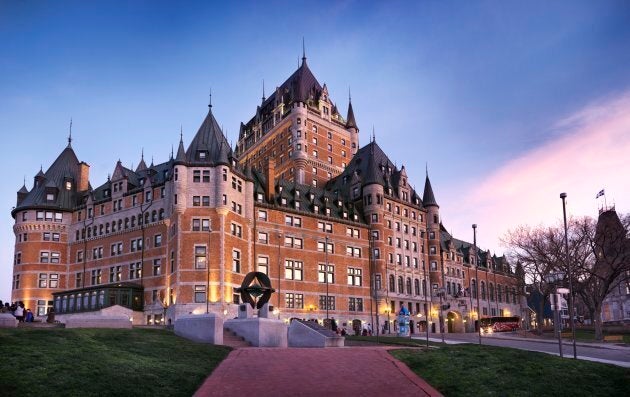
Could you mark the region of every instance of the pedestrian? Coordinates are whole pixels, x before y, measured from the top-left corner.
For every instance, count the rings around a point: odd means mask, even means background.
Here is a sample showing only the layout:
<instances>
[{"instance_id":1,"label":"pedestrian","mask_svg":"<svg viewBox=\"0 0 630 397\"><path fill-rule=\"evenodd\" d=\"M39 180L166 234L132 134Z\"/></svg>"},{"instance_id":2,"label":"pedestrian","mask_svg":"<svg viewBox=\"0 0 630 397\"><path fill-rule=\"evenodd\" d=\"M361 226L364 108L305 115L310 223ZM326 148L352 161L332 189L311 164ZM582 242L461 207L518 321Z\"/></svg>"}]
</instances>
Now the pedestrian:
<instances>
[{"instance_id":1,"label":"pedestrian","mask_svg":"<svg viewBox=\"0 0 630 397\"><path fill-rule=\"evenodd\" d=\"M30 309L27 309L26 312L25 318L25 322L32 322L34 321L34 317L33 314Z\"/></svg>"},{"instance_id":2,"label":"pedestrian","mask_svg":"<svg viewBox=\"0 0 630 397\"><path fill-rule=\"evenodd\" d=\"M19 302L14 312L14 315L19 322L23 322L24 320L24 304L21 302Z\"/></svg>"}]
</instances>

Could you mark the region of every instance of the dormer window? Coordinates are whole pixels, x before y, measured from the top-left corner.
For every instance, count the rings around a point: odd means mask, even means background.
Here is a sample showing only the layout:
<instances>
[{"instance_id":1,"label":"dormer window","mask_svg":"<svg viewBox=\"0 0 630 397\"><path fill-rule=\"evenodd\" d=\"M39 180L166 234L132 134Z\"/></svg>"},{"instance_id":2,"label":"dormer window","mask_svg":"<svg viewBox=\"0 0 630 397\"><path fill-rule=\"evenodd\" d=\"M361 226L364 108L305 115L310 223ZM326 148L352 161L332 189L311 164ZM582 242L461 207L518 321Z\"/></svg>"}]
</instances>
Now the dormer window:
<instances>
[{"instance_id":1,"label":"dormer window","mask_svg":"<svg viewBox=\"0 0 630 397\"><path fill-rule=\"evenodd\" d=\"M140 178L139 181L139 183L141 186L144 185L145 178L144 180L144 178Z\"/></svg>"},{"instance_id":2,"label":"dormer window","mask_svg":"<svg viewBox=\"0 0 630 397\"><path fill-rule=\"evenodd\" d=\"M319 211L319 207L318 205L314 205L314 208L313 209L315 213L318 213Z\"/></svg>"},{"instance_id":3,"label":"dormer window","mask_svg":"<svg viewBox=\"0 0 630 397\"><path fill-rule=\"evenodd\" d=\"M197 159L200 160L205 160L207 157L207 152L202 150L198 150L200 151L197 151Z\"/></svg>"},{"instance_id":4,"label":"dormer window","mask_svg":"<svg viewBox=\"0 0 630 397\"><path fill-rule=\"evenodd\" d=\"M55 196L54 193L47 193L46 196L46 200L49 201L53 201L55 200Z\"/></svg>"},{"instance_id":5,"label":"dormer window","mask_svg":"<svg viewBox=\"0 0 630 397\"><path fill-rule=\"evenodd\" d=\"M70 181L66 181L65 185L65 189L67 190L71 190L72 188L72 183Z\"/></svg>"}]
</instances>

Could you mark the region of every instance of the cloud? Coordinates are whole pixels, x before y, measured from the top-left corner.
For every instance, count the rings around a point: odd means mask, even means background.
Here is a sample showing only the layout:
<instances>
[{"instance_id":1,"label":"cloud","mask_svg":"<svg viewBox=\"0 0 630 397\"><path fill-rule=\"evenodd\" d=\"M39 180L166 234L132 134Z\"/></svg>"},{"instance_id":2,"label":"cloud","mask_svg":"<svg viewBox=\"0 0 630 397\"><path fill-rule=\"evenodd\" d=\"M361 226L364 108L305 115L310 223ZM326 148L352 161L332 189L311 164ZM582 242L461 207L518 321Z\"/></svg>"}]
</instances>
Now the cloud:
<instances>
[{"instance_id":1,"label":"cloud","mask_svg":"<svg viewBox=\"0 0 630 397\"><path fill-rule=\"evenodd\" d=\"M553 224L562 219L562 206L559 193L567 192L567 216L597 216L598 210L604 203L603 198L595 199L596 194L602 189L606 190L606 202L608 206L615 204L618 212L630 212L630 91L619 95L594 102L567 117L561 118L548 129L556 138L505 163L480 182L467 186L465 198L453 194L448 194L443 207L448 212L442 214L448 228L453 227L456 236L472 235L470 224L477 222L480 246L502 252L498 239L509 230L521 225ZM472 238L461 237L467 241Z\"/></svg>"}]
</instances>

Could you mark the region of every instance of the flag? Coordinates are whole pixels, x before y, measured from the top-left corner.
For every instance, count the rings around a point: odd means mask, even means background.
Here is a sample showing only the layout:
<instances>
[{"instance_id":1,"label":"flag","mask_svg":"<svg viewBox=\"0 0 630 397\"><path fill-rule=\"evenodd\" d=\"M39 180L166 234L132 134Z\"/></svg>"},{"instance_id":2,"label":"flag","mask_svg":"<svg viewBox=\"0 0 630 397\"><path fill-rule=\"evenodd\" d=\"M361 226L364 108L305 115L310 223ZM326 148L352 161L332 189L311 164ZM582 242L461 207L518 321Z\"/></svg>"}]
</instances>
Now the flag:
<instances>
[{"instance_id":1,"label":"flag","mask_svg":"<svg viewBox=\"0 0 630 397\"><path fill-rule=\"evenodd\" d=\"M596 199L605 194L604 189L600 190L596 196Z\"/></svg>"}]
</instances>

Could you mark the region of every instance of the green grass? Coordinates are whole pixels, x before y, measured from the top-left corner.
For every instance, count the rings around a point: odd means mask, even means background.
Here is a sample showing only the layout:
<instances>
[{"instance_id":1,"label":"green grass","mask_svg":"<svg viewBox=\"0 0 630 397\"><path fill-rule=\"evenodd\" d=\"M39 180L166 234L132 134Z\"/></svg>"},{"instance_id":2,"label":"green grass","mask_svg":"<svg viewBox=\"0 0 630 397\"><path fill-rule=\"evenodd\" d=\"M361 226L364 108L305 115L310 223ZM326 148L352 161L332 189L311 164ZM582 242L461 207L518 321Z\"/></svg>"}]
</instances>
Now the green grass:
<instances>
[{"instance_id":1,"label":"green grass","mask_svg":"<svg viewBox=\"0 0 630 397\"><path fill-rule=\"evenodd\" d=\"M172 396L191 396L203 381L228 354L231 348L195 343L176 336L172 332L159 329L140 329L124 330L102 329L0 329L0 396L52 396L56 395L73 396L167 395Z\"/></svg>"},{"instance_id":2,"label":"green grass","mask_svg":"<svg viewBox=\"0 0 630 397\"><path fill-rule=\"evenodd\" d=\"M515 349L473 345L450 345L427 351L417 350L395 350L390 353L405 363L412 370L447 397L464 396L630 396L630 370L611 365L579 360L563 359L542 353L524 351Z\"/></svg>"},{"instance_id":3,"label":"green grass","mask_svg":"<svg viewBox=\"0 0 630 397\"><path fill-rule=\"evenodd\" d=\"M576 328L575 332L576 336L576 340L593 342L595 339L595 332L593 329L583 328ZM624 343L630 344L630 333L621 331L607 330L603 332L603 336L612 335L622 335ZM569 334L571 331L570 329L566 329L562 331Z\"/></svg>"},{"instance_id":4,"label":"green grass","mask_svg":"<svg viewBox=\"0 0 630 397\"><path fill-rule=\"evenodd\" d=\"M426 339L411 339L407 337L385 336L380 336L378 339L378 344L399 346L420 347L426 347ZM377 345L377 336L346 336L346 340L354 341L369 342ZM430 341L429 344L431 346L441 346L441 343L437 343Z\"/></svg>"}]
</instances>

